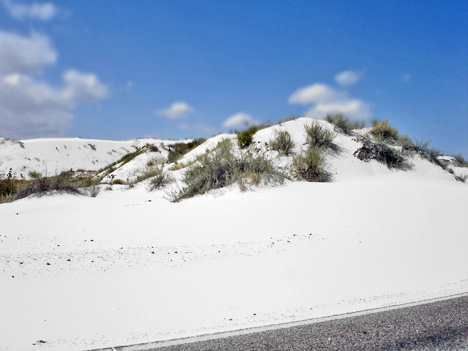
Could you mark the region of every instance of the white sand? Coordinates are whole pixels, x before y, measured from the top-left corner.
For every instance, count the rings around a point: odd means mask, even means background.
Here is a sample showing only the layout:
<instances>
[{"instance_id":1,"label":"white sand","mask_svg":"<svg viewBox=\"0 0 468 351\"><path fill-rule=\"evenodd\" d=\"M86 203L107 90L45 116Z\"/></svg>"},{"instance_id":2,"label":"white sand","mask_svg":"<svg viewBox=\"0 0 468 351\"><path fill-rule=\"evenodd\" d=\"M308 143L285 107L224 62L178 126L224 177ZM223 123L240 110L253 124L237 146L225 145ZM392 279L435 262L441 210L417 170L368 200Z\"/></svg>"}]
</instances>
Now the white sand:
<instances>
[{"instance_id":1,"label":"white sand","mask_svg":"<svg viewBox=\"0 0 468 351\"><path fill-rule=\"evenodd\" d=\"M168 339L318 317L468 292L468 235L466 227L468 208L468 186L454 180L453 176L427 161L415 157L412 171L391 171L374 161L366 163L351 156L359 145L349 137L338 135L337 140L345 150L340 156L327 158L335 174L333 183L286 182L284 186L258 188L242 194L236 186L176 203L167 201L164 191L147 193L144 182L131 189L115 186L113 191L102 191L96 198L62 195L26 199L0 206L0 343L2 350L81 350ZM290 130L299 148L304 141L303 125L311 120L301 119L258 132L254 139L260 147L272 137L274 128ZM187 162L216 142L210 141L184 157ZM104 147L96 141L96 148ZM59 145L68 145L64 139Z\"/></svg>"}]
</instances>

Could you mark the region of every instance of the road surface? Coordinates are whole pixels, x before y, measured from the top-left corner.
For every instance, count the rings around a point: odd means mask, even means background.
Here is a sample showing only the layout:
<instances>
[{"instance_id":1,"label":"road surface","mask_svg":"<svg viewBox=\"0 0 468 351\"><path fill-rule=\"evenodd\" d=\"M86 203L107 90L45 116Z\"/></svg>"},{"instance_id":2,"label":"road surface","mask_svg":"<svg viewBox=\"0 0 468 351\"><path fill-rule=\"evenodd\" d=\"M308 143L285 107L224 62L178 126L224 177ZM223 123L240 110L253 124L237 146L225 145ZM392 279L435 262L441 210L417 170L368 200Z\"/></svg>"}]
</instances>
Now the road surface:
<instances>
[{"instance_id":1,"label":"road surface","mask_svg":"<svg viewBox=\"0 0 468 351\"><path fill-rule=\"evenodd\" d=\"M165 351L241 351L264 350L287 351L337 350L344 351L372 351L379 350L392 351L421 350L468 351L468 295L456 298L401 308L320 322L313 322L309 324L282 328L226 337L215 335L213 339L193 342L194 338L173 341L174 345L164 346L168 343L155 343L100 349L104 351L140 351L144 350ZM210 338L206 336L201 339Z\"/></svg>"}]
</instances>

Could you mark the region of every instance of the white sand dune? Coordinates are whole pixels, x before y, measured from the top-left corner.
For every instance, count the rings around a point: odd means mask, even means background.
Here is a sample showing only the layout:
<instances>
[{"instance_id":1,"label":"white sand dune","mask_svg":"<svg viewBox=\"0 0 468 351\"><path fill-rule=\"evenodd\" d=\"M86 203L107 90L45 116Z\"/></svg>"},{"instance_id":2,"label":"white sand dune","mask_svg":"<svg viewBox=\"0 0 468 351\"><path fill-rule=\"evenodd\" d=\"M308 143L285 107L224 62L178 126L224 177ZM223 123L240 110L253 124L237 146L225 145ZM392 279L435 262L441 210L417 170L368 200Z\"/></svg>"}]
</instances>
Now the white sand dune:
<instances>
[{"instance_id":1,"label":"white sand dune","mask_svg":"<svg viewBox=\"0 0 468 351\"><path fill-rule=\"evenodd\" d=\"M146 342L293 321L410 302L468 292L468 235L466 227L468 208L468 186L441 168L418 157L411 158L411 171L390 170L376 161L362 162L352 155L360 144L351 137L339 134L335 140L344 149L340 155L326 158L335 177L331 183L286 182L283 186L257 188L243 193L235 186L175 203L168 201L165 191L148 192L144 181L131 189L115 185L112 191L103 191L95 198L67 194L26 199L0 205L0 345L3 350L80 350ZM254 137L257 147L263 148L276 129L288 130L295 140L298 152L305 140L304 125L311 119L299 119L259 131ZM185 155L180 162L189 162L224 138L236 138L231 135L219 135ZM70 167L93 169L88 163L93 152L74 153ZM94 141L97 150L132 148L133 143ZM144 164L144 160L127 164L127 174ZM43 140L48 148L41 160L56 149L51 140ZM77 140L56 140L57 147L72 145ZM24 152L29 155L31 144L25 142ZM109 156L98 163L116 161ZM36 149L46 149L38 139Z\"/></svg>"}]
</instances>

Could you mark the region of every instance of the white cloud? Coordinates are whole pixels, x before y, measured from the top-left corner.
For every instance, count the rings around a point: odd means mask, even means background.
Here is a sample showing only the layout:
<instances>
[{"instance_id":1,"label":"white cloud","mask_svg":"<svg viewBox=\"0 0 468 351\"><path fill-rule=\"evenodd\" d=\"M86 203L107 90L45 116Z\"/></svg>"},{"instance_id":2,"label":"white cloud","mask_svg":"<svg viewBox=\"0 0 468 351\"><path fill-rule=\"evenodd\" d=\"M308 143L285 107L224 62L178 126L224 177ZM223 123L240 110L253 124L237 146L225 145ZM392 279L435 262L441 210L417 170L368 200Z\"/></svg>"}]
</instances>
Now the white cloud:
<instances>
[{"instance_id":1,"label":"white cloud","mask_svg":"<svg viewBox=\"0 0 468 351\"><path fill-rule=\"evenodd\" d=\"M351 70L347 70L340 73L335 76L335 79L337 83L341 85L346 86L354 84L359 80L361 79L363 74L362 73Z\"/></svg>"},{"instance_id":2,"label":"white cloud","mask_svg":"<svg viewBox=\"0 0 468 351\"><path fill-rule=\"evenodd\" d=\"M48 38L42 35L33 33L28 37L25 37L0 30L0 74L16 73L27 74L37 74L42 66L55 63L57 59L57 53L51 46Z\"/></svg>"},{"instance_id":3,"label":"white cloud","mask_svg":"<svg viewBox=\"0 0 468 351\"><path fill-rule=\"evenodd\" d=\"M308 111L307 115L311 116L321 118L329 114L340 112L354 119L367 119L373 116L372 115L370 105L356 98L350 98L346 92L338 91L326 85L317 83L301 89L300 89L292 94L289 99L290 104L291 103L307 105L314 104Z\"/></svg>"},{"instance_id":4,"label":"white cloud","mask_svg":"<svg viewBox=\"0 0 468 351\"><path fill-rule=\"evenodd\" d=\"M21 4L11 0L3 0L3 4L11 16L15 18L20 20L24 18L29 18L41 20L46 21L51 19L58 14L58 9L51 2L45 3L40 3Z\"/></svg>"},{"instance_id":5,"label":"white cloud","mask_svg":"<svg viewBox=\"0 0 468 351\"><path fill-rule=\"evenodd\" d=\"M70 112L79 102L103 99L107 94L107 88L92 74L85 74L72 70L63 74L63 85L60 89L52 87L45 83L36 81L30 77L19 74L13 74L5 76L0 80L0 129L3 135L16 138L22 138L64 135L71 124L73 117Z\"/></svg>"},{"instance_id":6,"label":"white cloud","mask_svg":"<svg viewBox=\"0 0 468 351\"><path fill-rule=\"evenodd\" d=\"M250 115L242 112L237 113L231 116L225 120L222 126L224 128L247 128L249 127L260 123L252 118Z\"/></svg>"},{"instance_id":7,"label":"white cloud","mask_svg":"<svg viewBox=\"0 0 468 351\"><path fill-rule=\"evenodd\" d=\"M174 102L169 108L161 110L156 111L155 113L160 116L170 119L174 120L177 119L185 118L189 112L193 111L193 108L191 106L184 102Z\"/></svg>"},{"instance_id":8,"label":"white cloud","mask_svg":"<svg viewBox=\"0 0 468 351\"><path fill-rule=\"evenodd\" d=\"M334 101L341 98L343 94L338 92L324 84L317 83L301 89L300 89L291 95L289 99L289 103L305 104L316 103L330 101Z\"/></svg>"},{"instance_id":9,"label":"white cloud","mask_svg":"<svg viewBox=\"0 0 468 351\"><path fill-rule=\"evenodd\" d=\"M72 123L73 117L70 112L81 102L97 100L106 97L108 93L107 87L101 83L96 75L82 73L75 70L69 70L63 73L61 87L55 87L33 76L41 71L42 66L55 63L57 58L57 53L51 46L47 37L33 33L28 37L24 37L11 33L0 31L0 130L3 136L18 138L57 136L63 135Z\"/></svg>"}]
</instances>

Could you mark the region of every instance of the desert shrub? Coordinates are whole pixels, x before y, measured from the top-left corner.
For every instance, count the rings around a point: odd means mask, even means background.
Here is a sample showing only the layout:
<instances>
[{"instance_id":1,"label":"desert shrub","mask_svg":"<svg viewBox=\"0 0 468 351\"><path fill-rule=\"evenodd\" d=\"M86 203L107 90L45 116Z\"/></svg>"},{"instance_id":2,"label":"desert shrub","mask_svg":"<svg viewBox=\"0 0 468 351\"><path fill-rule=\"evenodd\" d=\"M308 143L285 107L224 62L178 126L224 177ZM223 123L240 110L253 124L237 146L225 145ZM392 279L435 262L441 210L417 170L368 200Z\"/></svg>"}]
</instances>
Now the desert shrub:
<instances>
[{"instance_id":1,"label":"desert shrub","mask_svg":"<svg viewBox=\"0 0 468 351\"><path fill-rule=\"evenodd\" d=\"M12 197L17 191L17 187L14 182L13 180L12 169L10 169L6 179L1 179L0 182L0 201L2 202L7 198Z\"/></svg>"},{"instance_id":2,"label":"desert shrub","mask_svg":"<svg viewBox=\"0 0 468 351\"><path fill-rule=\"evenodd\" d=\"M451 156L454 157L456 161L460 164L460 166L464 167L468 167L468 161L466 160L465 159L461 153Z\"/></svg>"},{"instance_id":3,"label":"desert shrub","mask_svg":"<svg viewBox=\"0 0 468 351\"><path fill-rule=\"evenodd\" d=\"M395 169L408 170L411 168L404 157L401 152L387 145L383 142L374 142L366 138L362 139L363 146L360 148L354 152L354 156L363 161L367 162L374 159L381 163L386 165L390 169Z\"/></svg>"},{"instance_id":4,"label":"desert shrub","mask_svg":"<svg viewBox=\"0 0 468 351\"><path fill-rule=\"evenodd\" d=\"M161 172L161 173L151 178L149 184L149 190L152 191L164 188L167 185L173 181L173 179L171 175L166 172Z\"/></svg>"},{"instance_id":5,"label":"desert shrub","mask_svg":"<svg viewBox=\"0 0 468 351\"><path fill-rule=\"evenodd\" d=\"M94 198L95 197L99 194L101 190L100 186L97 183L85 188L87 195Z\"/></svg>"},{"instance_id":6,"label":"desert shrub","mask_svg":"<svg viewBox=\"0 0 468 351\"><path fill-rule=\"evenodd\" d=\"M144 169L139 171L135 181L134 183L138 183L147 179L150 178L161 175L163 171L162 172L162 168L156 166L150 166L152 167L147 167Z\"/></svg>"},{"instance_id":7,"label":"desert shrub","mask_svg":"<svg viewBox=\"0 0 468 351\"><path fill-rule=\"evenodd\" d=\"M74 184L69 172L63 172L57 176L49 177L41 177L33 179L28 183L24 186L20 188L15 196L15 200L22 199L34 194L39 195L43 195L55 191L64 192L72 194L80 194L80 192Z\"/></svg>"},{"instance_id":8,"label":"desert shrub","mask_svg":"<svg viewBox=\"0 0 468 351\"><path fill-rule=\"evenodd\" d=\"M347 135L351 135L353 129L360 129L364 128L366 124L365 121L360 121L350 122L349 118L345 116L341 113L335 114L328 114L325 118L326 121L334 125L336 131Z\"/></svg>"},{"instance_id":9,"label":"desert shrub","mask_svg":"<svg viewBox=\"0 0 468 351\"><path fill-rule=\"evenodd\" d=\"M402 148L409 147L413 147L414 145L414 143L412 139L407 135L406 134L402 135L398 134L397 136L396 143L398 145L404 147Z\"/></svg>"},{"instance_id":10,"label":"desert shrub","mask_svg":"<svg viewBox=\"0 0 468 351\"><path fill-rule=\"evenodd\" d=\"M169 150L168 157L168 163L174 163L184 155L200 145L206 141L206 139L200 138L187 143L177 143L170 145L168 145Z\"/></svg>"},{"instance_id":11,"label":"desert shrub","mask_svg":"<svg viewBox=\"0 0 468 351\"><path fill-rule=\"evenodd\" d=\"M149 152L159 152L159 148L156 145L152 144L146 144L147 148Z\"/></svg>"},{"instance_id":12,"label":"desert shrub","mask_svg":"<svg viewBox=\"0 0 468 351\"><path fill-rule=\"evenodd\" d=\"M113 185L124 185L125 183L123 180L119 179L114 179L112 182Z\"/></svg>"},{"instance_id":13,"label":"desert shrub","mask_svg":"<svg viewBox=\"0 0 468 351\"><path fill-rule=\"evenodd\" d=\"M434 164L435 164L445 169L445 166L438 157L442 155L442 152L438 149L430 147L430 142L425 142L421 140L417 140L413 145L403 146L402 150L404 155L412 155L417 154L422 158L427 160Z\"/></svg>"},{"instance_id":14,"label":"desert shrub","mask_svg":"<svg viewBox=\"0 0 468 351\"><path fill-rule=\"evenodd\" d=\"M236 133L237 134L238 142L238 146L242 149L247 148L252 143L253 139L253 135L258 131L265 128L267 126L263 125L255 125L247 129Z\"/></svg>"},{"instance_id":15,"label":"desert shrub","mask_svg":"<svg viewBox=\"0 0 468 351\"><path fill-rule=\"evenodd\" d=\"M164 163L164 159L156 157L147 161L146 166L148 167L152 167L162 165Z\"/></svg>"},{"instance_id":16,"label":"desert shrub","mask_svg":"<svg viewBox=\"0 0 468 351\"><path fill-rule=\"evenodd\" d=\"M390 126L389 121L387 120L382 120L373 125L373 126L369 132L369 134L373 136L377 141L383 141L387 142L396 140L398 135L398 130Z\"/></svg>"},{"instance_id":17,"label":"desert shrub","mask_svg":"<svg viewBox=\"0 0 468 351\"><path fill-rule=\"evenodd\" d=\"M311 182L326 182L331 180L331 173L327 169L324 158L321 152L321 149L317 147L309 147L305 152L298 155L293 158L292 171L296 178L300 180L305 180Z\"/></svg>"},{"instance_id":18,"label":"desert shrub","mask_svg":"<svg viewBox=\"0 0 468 351\"><path fill-rule=\"evenodd\" d=\"M80 177L75 179L74 182L75 185L80 188L82 187L85 188L90 187L94 185L99 183L100 180L97 178L92 178L91 176L87 176L85 177Z\"/></svg>"},{"instance_id":19,"label":"desert shrub","mask_svg":"<svg viewBox=\"0 0 468 351\"><path fill-rule=\"evenodd\" d=\"M340 153L341 149L336 143L332 142L336 135L336 133L327 129L318 122L314 121L311 125L305 125L304 127L306 131L306 142L309 148L314 149L319 149L336 153Z\"/></svg>"},{"instance_id":20,"label":"desert shrub","mask_svg":"<svg viewBox=\"0 0 468 351\"><path fill-rule=\"evenodd\" d=\"M28 174L31 179L39 178L43 176L42 175L40 172L34 171L30 171L29 174Z\"/></svg>"},{"instance_id":21,"label":"desert shrub","mask_svg":"<svg viewBox=\"0 0 468 351\"><path fill-rule=\"evenodd\" d=\"M293 140L292 139L290 134L286 131L275 131L275 134L273 139L269 142L269 146L274 150L279 152L282 154L287 155L291 154L295 145Z\"/></svg>"},{"instance_id":22,"label":"desert shrub","mask_svg":"<svg viewBox=\"0 0 468 351\"><path fill-rule=\"evenodd\" d=\"M236 158L232 150L233 146L230 139L225 139L219 143L213 151L205 154L196 162L185 171L182 181L186 186L172 196L172 201L176 202L186 198L205 193L211 190L225 187L237 182L243 191L249 184L258 185L262 179L265 183L282 183L286 175L276 168L271 161L263 155L255 154L251 152L245 152Z\"/></svg>"}]
</instances>

